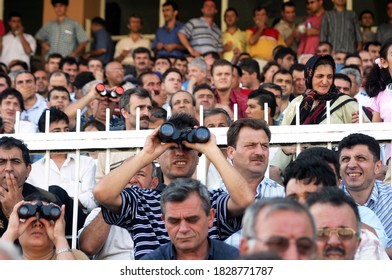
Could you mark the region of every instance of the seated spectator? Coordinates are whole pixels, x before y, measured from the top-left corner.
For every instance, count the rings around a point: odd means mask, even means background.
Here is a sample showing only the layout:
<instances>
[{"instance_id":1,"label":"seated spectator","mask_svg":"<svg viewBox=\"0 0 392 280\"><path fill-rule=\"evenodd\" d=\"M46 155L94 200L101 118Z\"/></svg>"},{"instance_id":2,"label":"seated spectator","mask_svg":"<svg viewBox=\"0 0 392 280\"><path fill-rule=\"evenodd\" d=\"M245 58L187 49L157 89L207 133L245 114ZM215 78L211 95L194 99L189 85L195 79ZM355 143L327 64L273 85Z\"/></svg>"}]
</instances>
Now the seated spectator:
<instances>
[{"instance_id":1,"label":"seated spectator","mask_svg":"<svg viewBox=\"0 0 392 280\"><path fill-rule=\"evenodd\" d=\"M239 250L221 241L208 238L208 230L212 227L216 211L211 206L210 197L206 187L197 180L183 178L179 178L172 181L162 192L161 199L162 218L169 235L171 242L161 246L150 253L143 256L142 260L220 260L237 259ZM183 242L185 238L188 242Z\"/></svg>"}]
</instances>

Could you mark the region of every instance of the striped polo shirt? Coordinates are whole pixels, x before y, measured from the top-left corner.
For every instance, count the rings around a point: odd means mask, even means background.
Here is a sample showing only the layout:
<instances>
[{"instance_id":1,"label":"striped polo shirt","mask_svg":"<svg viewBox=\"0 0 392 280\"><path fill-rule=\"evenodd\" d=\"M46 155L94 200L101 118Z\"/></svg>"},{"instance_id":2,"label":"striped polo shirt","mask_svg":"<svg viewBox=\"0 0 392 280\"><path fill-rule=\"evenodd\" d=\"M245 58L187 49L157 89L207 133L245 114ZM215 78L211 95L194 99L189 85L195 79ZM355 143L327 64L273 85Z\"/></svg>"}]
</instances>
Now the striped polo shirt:
<instances>
[{"instance_id":1,"label":"striped polo shirt","mask_svg":"<svg viewBox=\"0 0 392 280\"><path fill-rule=\"evenodd\" d=\"M203 17L199 18L194 18L188 21L182 28L179 32L180 32L186 35L192 48L201 53L201 54L212 51L219 52L223 51L221 36L222 37L221 31L214 22L212 28Z\"/></svg>"},{"instance_id":2,"label":"striped polo shirt","mask_svg":"<svg viewBox=\"0 0 392 280\"><path fill-rule=\"evenodd\" d=\"M170 241L169 237L164 224L161 218L161 214L160 201L161 191L165 186L160 183L158 190L144 189L137 187L133 187L124 189L121 194L122 200L121 212L117 215L102 207L103 217L108 224L116 225L127 229L133 238L134 244L135 259L139 259L144 255L154 250L160 246ZM242 216L232 219L228 217L227 206L227 202L230 197L228 193L220 189L218 190L210 191L211 206L216 210L213 226L209 230L209 237L213 239L218 239L223 240L241 228Z\"/></svg>"}]
</instances>

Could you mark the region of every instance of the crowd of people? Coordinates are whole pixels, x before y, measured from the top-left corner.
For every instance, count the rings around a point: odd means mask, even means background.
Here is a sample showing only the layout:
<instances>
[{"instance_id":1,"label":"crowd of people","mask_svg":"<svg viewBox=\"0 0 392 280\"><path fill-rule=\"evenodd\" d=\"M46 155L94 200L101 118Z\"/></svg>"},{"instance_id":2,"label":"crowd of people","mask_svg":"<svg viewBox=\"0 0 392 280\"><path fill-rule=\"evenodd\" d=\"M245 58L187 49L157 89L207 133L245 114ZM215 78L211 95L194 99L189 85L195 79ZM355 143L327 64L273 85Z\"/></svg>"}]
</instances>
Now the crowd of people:
<instances>
[{"instance_id":1,"label":"crowd of people","mask_svg":"<svg viewBox=\"0 0 392 280\"><path fill-rule=\"evenodd\" d=\"M205 260L240 259L336 259L379 260L392 258L392 189L390 183L390 145L382 145L369 135L358 133L348 135L332 150L322 147L306 147L298 154L295 146L270 147L271 135L270 126L341 124L369 122L391 122L392 90L392 1L387 0L386 9L389 22L382 24L374 31L374 14L367 10L358 15L346 9L346 0L332 0L333 10L325 11L322 0L305 0L308 16L302 23L297 23L295 2L281 1L281 18L269 25L268 9L262 5L253 9L254 26L241 31L238 25L240 16L233 7L223 12L227 30L222 31L214 22L218 10L213 0L203 0L200 17L183 23L178 20L180 10L176 1L167 1L161 6L165 24L157 30L153 42L143 37L143 17L131 14L128 23L129 35L114 44L101 17L92 18L91 50L85 51L89 38L81 25L67 17L68 0L51 0L56 18L43 26L34 36L24 33L22 15L16 12L8 14L9 33L1 34L0 79L1 133L6 134L0 140L0 259L134 259L155 260L196 259ZM75 153L30 154L26 145L14 133L75 132L79 123L83 132L151 129L141 150L85 153L78 159ZM214 134L195 129L201 125L210 128L227 127L227 147L218 147ZM206 155L206 185L197 180L199 155ZM38 43L41 47L44 69L34 69L31 60ZM72 220L78 216L77 248L71 249L69 237L72 233ZM49 179L43 176L47 171L49 165ZM107 160L111 171L106 172ZM79 204L74 214L74 203Z\"/></svg>"}]
</instances>

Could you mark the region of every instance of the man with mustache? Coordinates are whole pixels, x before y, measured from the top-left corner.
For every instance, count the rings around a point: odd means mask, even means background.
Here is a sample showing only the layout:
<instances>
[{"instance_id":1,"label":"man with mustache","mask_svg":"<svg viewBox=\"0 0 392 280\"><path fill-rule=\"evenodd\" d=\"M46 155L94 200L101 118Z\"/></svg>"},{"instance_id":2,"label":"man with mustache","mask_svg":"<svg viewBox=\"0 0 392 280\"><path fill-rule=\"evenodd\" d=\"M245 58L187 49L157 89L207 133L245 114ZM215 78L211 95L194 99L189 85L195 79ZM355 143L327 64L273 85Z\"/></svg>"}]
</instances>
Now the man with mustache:
<instances>
[{"instance_id":1,"label":"man with mustache","mask_svg":"<svg viewBox=\"0 0 392 280\"><path fill-rule=\"evenodd\" d=\"M346 195L343 191L336 188L325 188L318 192L312 193L307 201L310 211L315 221L316 227L318 259L329 260L353 260L361 241L361 225L359 213L356 203L351 197Z\"/></svg>"}]
</instances>

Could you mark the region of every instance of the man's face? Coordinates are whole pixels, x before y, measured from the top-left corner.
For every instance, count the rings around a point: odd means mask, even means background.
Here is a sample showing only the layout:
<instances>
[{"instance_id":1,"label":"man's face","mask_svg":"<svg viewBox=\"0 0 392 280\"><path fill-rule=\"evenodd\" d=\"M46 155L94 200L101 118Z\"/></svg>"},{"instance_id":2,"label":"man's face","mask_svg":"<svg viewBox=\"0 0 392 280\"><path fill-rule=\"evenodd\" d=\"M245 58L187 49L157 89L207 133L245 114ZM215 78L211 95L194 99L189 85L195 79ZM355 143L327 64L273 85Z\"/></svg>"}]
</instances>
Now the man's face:
<instances>
[{"instance_id":1,"label":"man's face","mask_svg":"<svg viewBox=\"0 0 392 280\"><path fill-rule=\"evenodd\" d=\"M332 3L336 6L345 6L346 4L346 0L332 0Z\"/></svg>"},{"instance_id":2,"label":"man's face","mask_svg":"<svg viewBox=\"0 0 392 280\"><path fill-rule=\"evenodd\" d=\"M368 50L371 56L372 60L373 63L377 58L381 57L380 56L380 52L381 46L373 45L369 45L369 46Z\"/></svg>"},{"instance_id":3,"label":"man's face","mask_svg":"<svg viewBox=\"0 0 392 280\"><path fill-rule=\"evenodd\" d=\"M92 110L92 114L94 118L102 122L103 123L105 123L106 119L106 109L109 108L110 112L110 116L112 116L113 115L116 104L114 101L106 97L99 97L99 99L96 99L90 103L90 106Z\"/></svg>"},{"instance_id":4,"label":"man's face","mask_svg":"<svg viewBox=\"0 0 392 280\"><path fill-rule=\"evenodd\" d=\"M21 112L21 109L20 104L17 98L11 95L10 95L3 99L0 105L0 115L4 118L15 119L16 114L16 110L17 111Z\"/></svg>"},{"instance_id":5,"label":"man's face","mask_svg":"<svg viewBox=\"0 0 392 280\"><path fill-rule=\"evenodd\" d=\"M128 26L127 26L130 31L134 33L140 33L140 32L142 29L142 23L140 18L134 17L130 17Z\"/></svg>"},{"instance_id":6,"label":"man's face","mask_svg":"<svg viewBox=\"0 0 392 280\"><path fill-rule=\"evenodd\" d=\"M201 11L204 17L213 17L217 12L216 6L214 1L205 1L204 3Z\"/></svg>"},{"instance_id":7,"label":"man's face","mask_svg":"<svg viewBox=\"0 0 392 280\"><path fill-rule=\"evenodd\" d=\"M154 96L155 94L159 95L161 88L161 81L159 77L155 74L147 74L142 76L142 81L141 81L143 86L142 87L150 92L151 96Z\"/></svg>"},{"instance_id":8,"label":"man's face","mask_svg":"<svg viewBox=\"0 0 392 280\"><path fill-rule=\"evenodd\" d=\"M53 76L55 75L51 76L50 81L49 79L49 84L48 88L49 90L56 86L63 86L67 88L68 88L66 76L64 75Z\"/></svg>"},{"instance_id":9,"label":"man's face","mask_svg":"<svg viewBox=\"0 0 392 280\"><path fill-rule=\"evenodd\" d=\"M154 70L159 72L163 74L166 70L170 68L170 64L168 60L166 59L158 58L155 62L154 66Z\"/></svg>"},{"instance_id":10,"label":"man's face","mask_svg":"<svg viewBox=\"0 0 392 280\"><path fill-rule=\"evenodd\" d=\"M107 65L105 72L106 77L110 85L119 86L123 82L124 78L124 72L125 72L123 67L120 63L116 62L111 62L111 63Z\"/></svg>"},{"instance_id":11,"label":"man's face","mask_svg":"<svg viewBox=\"0 0 392 280\"><path fill-rule=\"evenodd\" d=\"M318 0L307 0L306 7L310 12L312 14L314 14L318 12L322 6L323 2L324 1Z\"/></svg>"},{"instance_id":12,"label":"man's face","mask_svg":"<svg viewBox=\"0 0 392 280\"><path fill-rule=\"evenodd\" d=\"M360 58L355 57L351 57L349 58L345 61L345 65L355 65L359 67L361 70L362 65L362 62Z\"/></svg>"},{"instance_id":13,"label":"man's face","mask_svg":"<svg viewBox=\"0 0 392 280\"><path fill-rule=\"evenodd\" d=\"M102 71L103 69L103 65L101 61L99 60L90 60L88 63L88 71L92 72L93 73L97 72L98 71Z\"/></svg>"},{"instance_id":14,"label":"man's face","mask_svg":"<svg viewBox=\"0 0 392 280\"><path fill-rule=\"evenodd\" d=\"M381 168L381 161L375 161L375 158L366 145L356 145L350 148L343 148L341 152L339 157L340 169L340 175L345 185L349 191L354 192L359 192L373 187L375 176L380 172Z\"/></svg>"},{"instance_id":15,"label":"man's face","mask_svg":"<svg viewBox=\"0 0 392 280\"><path fill-rule=\"evenodd\" d=\"M165 202L165 214L161 216L165 223L166 228L171 241L174 245L178 254L199 252L208 248L208 229L212 226L215 212L212 208L207 216L202 207L202 202L199 196L194 191L182 202Z\"/></svg>"},{"instance_id":16,"label":"man's face","mask_svg":"<svg viewBox=\"0 0 392 280\"><path fill-rule=\"evenodd\" d=\"M344 64L345 62L346 54L344 53L335 53L334 58L335 63L338 64Z\"/></svg>"},{"instance_id":17,"label":"man's face","mask_svg":"<svg viewBox=\"0 0 392 280\"><path fill-rule=\"evenodd\" d=\"M257 100L258 99L248 99L247 101L247 105L246 110L245 112L248 118L259 119L265 119L264 116L264 107L261 107Z\"/></svg>"},{"instance_id":18,"label":"man's face","mask_svg":"<svg viewBox=\"0 0 392 280\"><path fill-rule=\"evenodd\" d=\"M369 67L373 67L373 62L370 53L367 51L362 50L359 54L360 58L361 56L362 64L362 68L363 70Z\"/></svg>"},{"instance_id":19,"label":"man's face","mask_svg":"<svg viewBox=\"0 0 392 280\"><path fill-rule=\"evenodd\" d=\"M325 44L321 44L323 45L319 45L317 48L316 54L319 55L331 55L332 51L329 45ZM344 63L344 58L343 61L342 63ZM335 58L335 61L337 64L336 60Z\"/></svg>"},{"instance_id":20,"label":"man's face","mask_svg":"<svg viewBox=\"0 0 392 280\"><path fill-rule=\"evenodd\" d=\"M253 19L257 26L258 22L264 22L262 23L266 24L268 20L268 16L266 11L265 9L261 9L261 10L255 12L255 14L253 18Z\"/></svg>"},{"instance_id":21,"label":"man's face","mask_svg":"<svg viewBox=\"0 0 392 280\"><path fill-rule=\"evenodd\" d=\"M28 176L31 170L31 165L26 165L23 158L22 151L18 148L14 148L8 149L0 148L0 186L8 191L9 188L7 182L11 177L11 180L15 179L18 187L22 187Z\"/></svg>"},{"instance_id":22,"label":"man's face","mask_svg":"<svg viewBox=\"0 0 392 280\"><path fill-rule=\"evenodd\" d=\"M36 87L34 77L31 73L22 73L17 76L15 80L15 88L19 91L20 91L22 95L24 100L26 100L36 94Z\"/></svg>"},{"instance_id":23,"label":"man's face","mask_svg":"<svg viewBox=\"0 0 392 280\"><path fill-rule=\"evenodd\" d=\"M36 88L37 92L47 92L48 88L48 76L46 72L41 70L37 70L39 71L34 72L34 75L36 79Z\"/></svg>"},{"instance_id":24,"label":"man's face","mask_svg":"<svg viewBox=\"0 0 392 280\"><path fill-rule=\"evenodd\" d=\"M291 66L295 64L295 57L293 55L289 54L287 54L287 55L282 58L284 59L281 59L281 68L288 70L292 67Z\"/></svg>"},{"instance_id":25,"label":"man's face","mask_svg":"<svg viewBox=\"0 0 392 280\"><path fill-rule=\"evenodd\" d=\"M229 27L236 26L238 21L238 17L236 15L234 11L227 11L224 16L224 20L228 28Z\"/></svg>"},{"instance_id":26,"label":"man's face","mask_svg":"<svg viewBox=\"0 0 392 280\"><path fill-rule=\"evenodd\" d=\"M181 89L182 83L181 77L178 73L174 72L170 72L166 77L164 81L164 88L167 95L172 95Z\"/></svg>"},{"instance_id":27,"label":"man's face","mask_svg":"<svg viewBox=\"0 0 392 280\"><path fill-rule=\"evenodd\" d=\"M216 103L216 99L214 94L211 90L207 89L201 89L194 93L194 94L196 101L196 110L199 111L200 107L200 105L203 105L203 110L209 110L215 108Z\"/></svg>"},{"instance_id":28,"label":"man's face","mask_svg":"<svg viewBox=\"0 0 392 280\"><path fill-rule=\"evenodd\" d=\"M289 97L292 92L293 88L293 80L292 75L288 73L289 74L276 73L273 79L273 83L277 84L278 85L282 88L282 98L283 96L286 100Z\"/></svg>"},{"instance_id":29,"label":"man's face","mask_svg":"<svg viewBox=\"0 0 392 280\"><path fill-rule=\"evenodd\" d=\"M241 255L248 253L267 251L271 251L277 253L283 260L301 260L312 259L314 255L313 231L311 222L305 213L286 210L277 210L271 213L269 211L268 207L260 211L256 218L255 229L256 239L247 241L247 246L243 246L247 249L241 249ZM246 242L242 239L241 245ZM251 241L255 242L252 247Z\"/></svg>"},{"instance_id":30,"label":"man's face","mask_svg":"<svg viewBox=\"0 0 392 280\"><path fill-rule=\"evenodd\" d=\"M322 203L316 203L310 207L310 211L314 218L317 230L321 230L343 228L347 231L352 230L357 231L357 224L354 212L350 206L346 204L338 206ZM347 239L339 237L336 232L331 232L329 236L319 237L318 235L317 242L318 259L329 260L353 260L360 243L360 238L354 234L351 239Z\"/></svg>"},{"instance_id":31,"label":"man's face","mask_svg":"<svg viewBox=\"0 0 392 280\"><path fill-rule=\"evenodd\" d=\"M58 109L62 111L70 104L69 94L66 92L57 90L53 90L50 94L50 99L48 102L48 107L54 106Z\"/></svg>"},{"instance_id":32,"label":"man's face","mask_svg":"<svg viewBox=\"0 0 392 280\"><path fill-rule=\"evenodd\" d=\"M267 83L271 83L272 81L273 76L278 70L279 72L279 67L275 65L271 65L265 73L264 76L264 82Z\"/></svg>"},{"instance_id":33,"label":"man's face","mask_svg":"<svg viewBox=\"0 0 392 280\"><path fill-rule=\"evenodd\" d=\"M188 75L189 79L194 78L196 81L196 85L200 84L205 83L206 79L207 73L206 71L201 71L199 67L195 65L189 65Z\"/></svg>"},{"instance_id":34,"label":"man's face","mask_svg":"<svg viewBox=\"0 0 392 280\"><path fill-rule=\"evenodd\" d=\"M307 180L300 180L293 178L288 181L288 182L285 189L286 195L286 197L290 198L299 202L304 205L309 195L318 191L320 191L319 190L321 186L317 185L314 181L312 182L307 182Z\"/></svg>"},{"instance_id":35,"label":"man's face","mask_svg":"<svg viewBox=\"0 0 392 280\"><path fill-rule=\"evenodd\" d=\"M149 61L150 61L148 53L137 53L139 54L135 54L134 62L135 64L135 68L139 71L145 71L148 69L149 65Z\"/></svg>"},{"instance_id":36,"label":"man's face","mask_svg":"<svg viewBox=\"0 0 392 280\"><path fill-rule=\"evenodd\" d=\"M127 130L135 130L136 128L136 108L140 108L140 128L143 129L148 129L149 124L151 115L152 104L150 99L148 98L142 98L133 94L133 95L130 96L129 107L129 112L126 111L124 107L122 110L122 114L125 119L127 124Z\"/></svg>"},{"instance_id":37,"label":"man's face","mask_svg":"<svg viewBox=\"0 0 392 280\"><path fill-rule=\"evenodd\" d=\"M186 113L194 117L195 117L196 111L195 107L193 104L192 98L189 93L188 93L182 91L178 92L174 95L173 96L171 100L172 108L172 112L173 114L182 113Z\"/></svg>"},{"instance_id":38,"label":"man's face","mask_svg":"<svg viewBox=\"0 0 392 280\"><path fill-rule=\"evenodd\" d=\"M183 61L179 59L177 59L174 64L174 67L178 69L182 74L183 75L185 76L187 73L188 68L188 64L186 60Z\"/></svg>"},{"instance_id":39,"label":"man's face","mask_svg":"<svg viewBox=\"0 0 392 280\"><path fill-rule=\"evenodd\" d=\"M129 181L130 185L135 186L136 186L147 189L153 188L155 187L154 182L152 177L153 171L153 169L152 164L148 164L143 168L138 171Z\"/></svg>"},{"instance_id":40,"label":"man's face","mask_svg":"<svg viewBox=\"0 0 392 280\"><path fill-rule=\"evenodd\" d=\"M57 17L62 17L66 15L67 11L67 6L61 3L58 3L53 6L54 10L55 13Z\"/></svg>"},{"instance_id":41,"label":"man's face","mask_svg":"<svg viewBox=\"0 0 392 280\"><path fill-rule=\"evenodd\" d=\"M355 76L351 74L346 75L349 77L351 81L350 96L354 98L359 91L360 87L361 86L357 84Z\"/></svg>"},{"instance_id":42,"label":"man's face","mask_svg":"<svg viewBox=\"0 0 392 280\"><path fill-rule=\"evenodd\" d=\"M295 7L286 6L282 12L282 16L283 20L284 20L289 23L293 23L296 16L296 11Z\"/></svg>"},{"instance_id":43,"label":"man's face","mask_svg":"<svg viewBox=\"0 0 392 280\"><path fill-rule=\"evenodd\" d=\"M71 64L65 63L62 68L63 72L64 72L69 74L71 83L73 83L75 80L76 76L78 72L78 68L77 64Z\"/></svg>"},{"instance_id":44,"label":"man's face","mask_svg":"<svg viewBox=\"0 0 392 280\"><path fill-rule=\"evenodd\" d=\"M212 115L204 118L203 122L204 126L208 127L209 128L226 127L230 126L229 125L227 121L227 117L224 114L220 113L218 114Z\"/></svg>"},{"instance_id":45,"label":"man's face","mask_svg":"<svg viewBox=\"0 0 392 280\"><path fill-rule=\"evenodd\" d=\"M175 19L178 13L178 11L174 11L173 7L171 5L167 5L167 6L162 7L162 11L164 19L166 23Z\"/></svg>"},{"instance_id":46,"label":"man's face","mask_svg":"<svg viewBox=\"0 0 392 280\"><path fill-rule=\"evenodd\" d=\"M273 93L275 97L275 100L277 105L276 109L276 113L279 113L281 104L282 97L282 93L278 90L273 88L264 88L267 90Z\"/></svg>"},{"instance_id":47,"label":"man's face","mask_svg":"<svg viewBox=\"0 0 392 280\"><path fill-rule=\"evenodd\" d=\"M11 18L8 22L11 31L17 31L20 27L22 24L21 18L19 17L11 17Z\"/></svg>"},{"instance_id":48,"label":"man's face","mask_svg":"<svg viewBox=\"0 0 392 280\"><path fill-rule=\"evenodd\" d=\"M227 153L229 157L232 161L235 168L247 179L260 179L260 181L264 177L266 170L268 166L269 154L269 139L264 130L255 130L249 127L242 127L239 133L236 147L228 147Z\"/></svg>"},{"instance_id":49,"label":"man's face","mask_svg":"<svg viewBox=\"0 0 392 280\"><path fill-rule=\"evenodd\" d=\"M54 133L63 132L69 132L69 125L66 121L62 120L54 122L52 122L50 123L50 127L49 128L50 132Z\"/></svg>"},{"instance_id":50,"label":"man's face","mask_svg":"<svg viewBox=\"0 0 392 280\"><path fill-rule=\"evenodd\" d=\"M60 64L61 58L50 58L46 64L46 71L49 73L51 73L57 70L59 70L59 66Z\"/></svg>"},{"instance_id":51,"label":"man's face","mask_svg":"<svg viewBox=\"0 0 392 280\"><path fill-rule=\"evenodd\" d=\"M295 96L298 96L304 93L306 89L305 80L305 76L304 71L300 71L294 70L292 74L293 75L294 85L293 92Z\"/></svg>"},{"instance_id":52,"label":"man's face","mask_svg":"<svg viewBox=\"0 0 392 280\"><path fill-rule=\"evenodd\" d=\"M227 65L223 65L225 66L218 66L214 68L212 75L213 83L216 89L221 91L228 90L231 88L233 74L232 67Z\"/></svg>"},{"instance_id":53,"label":"man's face","mask_svg":"<svg viewBox=\"0 0 392 280\"><path fill-rule=\"evenodd\" d=\"M178 147L169 149L164 152L158 159L158 163L160 164L162 172L165 178L172 180L179 177L190 178L194 173L199 160L197 151L186 149L183 145L178 145Z\"/></svg>"},{"instance_id":54,"label":"man's face","mask_svg":"<svg viewBox=\"0 0 392 280\"><path fill-rule=\"evenodd\" d=\"M8 85L6 79L2 77L0 77L0 93L4 91L4 90L8 88Z\"/></svg>"},{"instance_id":55,"label":"man's face","mask_svg":"<svg viewBox=\"0 0 392 280\"><path fill-rule=\"evenodd\" d=\"M350 89L351 91L350 84L348 81L341 79L335 79L334 82L335 86L337 87L339 91L347 95L350 95Z\"/></svg>"},{"instance_id":56,"label":"man's face","mask_svg":"<svg viewBox=\"0 0 392 280\"><path fill-rule=\"evenodd\" d=\"M371 28L373 26L374 22L374 20L372 14L368 13L364 13L361 17L360 22L360 26L366 28Z\"/></svg>"},{"instance_id":57,"label":"man's face","mask_svg":"<svg viewBox=\"0 0 392 280\"><path fill-rule=\"evenodd\" d=\"M253 78L251 74L249 74L249 72L245 70L242 70L241 82L243 86L249 89L251 89L253 84Z\"/></svg>"}]
</instances>

